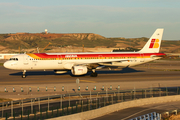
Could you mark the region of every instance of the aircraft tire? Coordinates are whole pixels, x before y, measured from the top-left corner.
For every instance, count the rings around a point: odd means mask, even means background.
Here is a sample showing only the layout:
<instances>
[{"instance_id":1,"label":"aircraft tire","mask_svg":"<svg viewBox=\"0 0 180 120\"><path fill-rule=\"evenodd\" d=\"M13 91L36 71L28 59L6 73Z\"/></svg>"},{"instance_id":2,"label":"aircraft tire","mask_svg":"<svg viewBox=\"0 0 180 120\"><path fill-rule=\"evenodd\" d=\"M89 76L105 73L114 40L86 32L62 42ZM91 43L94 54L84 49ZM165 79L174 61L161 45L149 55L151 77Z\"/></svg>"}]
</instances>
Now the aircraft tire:
<instances>
[{"instance_id":1,"label":"aircraft tire","mask_svg":"<svg viewBox=\"0 0 180 120\"><path fill-rule=\"evenodd\" d=\"M26 78L26 74L25 76L23 73L22 78Z\"/></svg>"},{"instance_id":2,"label":"aircraft tire","mask_svg":"<svg viewBox=\"0 0 180 120\"><path fill-rule=\"evenodd\" d=\"M90 76L93 77L97 77L98 74L96 72L92 72Z\"/></svg>"}]
</instances>

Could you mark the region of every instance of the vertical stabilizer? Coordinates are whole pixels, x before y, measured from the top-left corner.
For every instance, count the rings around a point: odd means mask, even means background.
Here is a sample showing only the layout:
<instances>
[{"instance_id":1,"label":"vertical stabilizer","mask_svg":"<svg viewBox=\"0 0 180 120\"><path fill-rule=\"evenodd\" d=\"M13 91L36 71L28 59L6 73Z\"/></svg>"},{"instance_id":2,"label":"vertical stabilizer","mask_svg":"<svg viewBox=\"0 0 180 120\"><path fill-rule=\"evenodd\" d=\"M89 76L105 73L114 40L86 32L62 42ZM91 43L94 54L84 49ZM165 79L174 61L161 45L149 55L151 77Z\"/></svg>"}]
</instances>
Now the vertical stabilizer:
<instances>
[{"instance_id":1,"label":"vertical stabilizer","mask_svg":"<svg viewBox=\"0 0 180 120\"><path fill-rule=\"evenodd\" d=\"M159 53L161 42L164 29L156 29L156 31L154 33L145 45L139 52L144 53Z\"/></svg>"}]
</instances>

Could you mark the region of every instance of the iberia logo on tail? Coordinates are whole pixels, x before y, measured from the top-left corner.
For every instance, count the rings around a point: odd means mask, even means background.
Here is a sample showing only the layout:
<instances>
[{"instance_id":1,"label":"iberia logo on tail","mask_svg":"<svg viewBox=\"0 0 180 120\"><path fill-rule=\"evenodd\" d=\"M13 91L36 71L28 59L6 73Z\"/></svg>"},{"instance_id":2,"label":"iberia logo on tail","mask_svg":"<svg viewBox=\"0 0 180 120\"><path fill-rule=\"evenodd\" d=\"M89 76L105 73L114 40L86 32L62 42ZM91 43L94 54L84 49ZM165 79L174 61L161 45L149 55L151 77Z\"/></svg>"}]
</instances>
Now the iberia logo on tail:
<instances>
[{"instance_id":1,"label":"iberia logo on tail","mask_svg":"<svg viewBox=\"0 0 180 120\"><path fill-rule=\"evenodd\" d=\"M149 48L159 48L159 39L152 39L150 44Z\"/></svg>"}]
</instances>

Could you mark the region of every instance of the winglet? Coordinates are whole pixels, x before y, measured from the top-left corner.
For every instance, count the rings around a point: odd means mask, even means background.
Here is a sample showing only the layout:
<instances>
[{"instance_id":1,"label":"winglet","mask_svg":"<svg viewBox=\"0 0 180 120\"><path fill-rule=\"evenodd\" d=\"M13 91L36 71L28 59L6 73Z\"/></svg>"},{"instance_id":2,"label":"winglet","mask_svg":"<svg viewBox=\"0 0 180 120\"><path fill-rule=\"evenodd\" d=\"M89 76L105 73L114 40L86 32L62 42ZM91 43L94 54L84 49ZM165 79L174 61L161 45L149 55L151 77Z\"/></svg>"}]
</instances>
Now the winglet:
<instances>
[{"instance_id":1,"label":"winglet","mask_svg":"<svg viewBox=\"0 0 180 120\"><path fill-rule=\"evenodd\" d=\"M164 29L156 29L156 31L154 33L145 45L139 52L144 53L159 53L161 42Z\"/></svg>"}]
</instances>

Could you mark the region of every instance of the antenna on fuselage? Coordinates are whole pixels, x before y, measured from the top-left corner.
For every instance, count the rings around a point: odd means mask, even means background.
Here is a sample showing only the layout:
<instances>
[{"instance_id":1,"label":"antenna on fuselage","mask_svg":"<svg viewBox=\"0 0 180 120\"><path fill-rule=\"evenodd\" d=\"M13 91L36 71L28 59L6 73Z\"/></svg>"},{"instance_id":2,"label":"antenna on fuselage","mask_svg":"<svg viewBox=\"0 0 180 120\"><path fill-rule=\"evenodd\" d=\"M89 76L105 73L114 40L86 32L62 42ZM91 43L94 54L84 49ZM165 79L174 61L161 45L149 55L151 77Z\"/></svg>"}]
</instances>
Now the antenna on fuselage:
<instances>
[{"instance_id":1,"label":"antenna on fuselage","mask_svg":"<svg viewBox=\"0 0 180 120\"><path fill-rule=\"evenodd\" d=\"M37 51L39 54L39 48L37 46Z\"/></svg>"}]
</instances>

